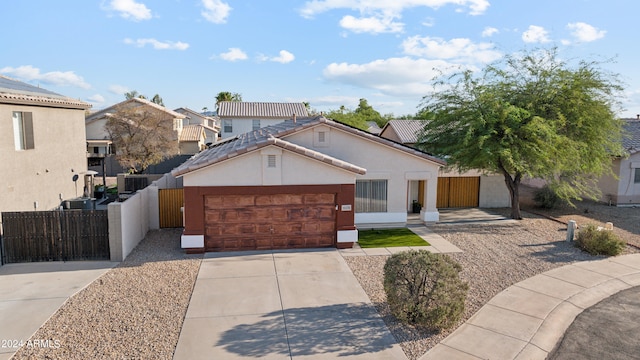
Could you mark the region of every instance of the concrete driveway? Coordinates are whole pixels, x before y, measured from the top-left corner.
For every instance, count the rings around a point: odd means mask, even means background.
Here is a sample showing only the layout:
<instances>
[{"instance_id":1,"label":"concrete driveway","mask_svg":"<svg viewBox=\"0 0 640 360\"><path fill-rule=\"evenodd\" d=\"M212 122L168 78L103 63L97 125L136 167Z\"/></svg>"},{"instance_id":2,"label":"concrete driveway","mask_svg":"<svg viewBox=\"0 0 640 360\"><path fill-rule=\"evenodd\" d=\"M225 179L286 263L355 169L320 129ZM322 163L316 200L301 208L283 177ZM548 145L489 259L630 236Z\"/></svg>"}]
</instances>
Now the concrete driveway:
<instances>
[{"instance_id":1,"label":"concrete driveway","mask_svg":"<svg viewBox=\"0 0 640 360\"><path fill-rule=\"evenodd\" d=\"M74 262L54 262L11 264L0 267L0 342L0 360L9 359L19 348L21 343L25 343L58 309L67 299L85 287L118 263L106 261L76 261Z\"/></svg>"},{"instance_id":2,"label":"concrete driveway","mask_svg":"<svg viewBox=\"0 0 640 360\"><path fill-rule=\"evenodd\" d=\"M227 359L250 358L285 359L406 359L405 355L385 325L337 249L314 249L308 250L223 253L206 253L202 263L174 356L174 360L191 359Z\"/></svg>"}]
</instances>

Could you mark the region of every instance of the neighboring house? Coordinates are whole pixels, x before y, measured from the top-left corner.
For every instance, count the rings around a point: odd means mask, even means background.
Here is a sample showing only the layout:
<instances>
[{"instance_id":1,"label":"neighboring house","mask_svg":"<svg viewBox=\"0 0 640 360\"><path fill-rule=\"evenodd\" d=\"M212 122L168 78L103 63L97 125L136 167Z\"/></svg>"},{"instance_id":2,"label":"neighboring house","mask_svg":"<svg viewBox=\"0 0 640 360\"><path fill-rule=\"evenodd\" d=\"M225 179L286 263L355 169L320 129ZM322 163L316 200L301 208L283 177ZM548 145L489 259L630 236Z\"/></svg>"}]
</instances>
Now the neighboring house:
<instances>
[{"instance_id":1,"label":"neighboring house","mask_svg":"<svg viewBox=\"0 0 640 360\"><path fill-rule=\"evenodd\" d=\"M215 145L190 159L171 173L183 179L185 202L184 206L185 228L182 238L182 247L209 251L349 246L357 239L357 228L405 226L411 206L410 190L416 188L418 199L423 206L419 217L426 222L436 222L439 218L436 203L437 176L439 168L446 162L420 151L319 116L314 118L297 118L252 131Z\"/></svg>"},{"instance_id":2,"label":"neighboring house","mask_svg":"<svg viewBox=\"0 0 640 360\"><path fill-rule=\"evenodd\" d=\"M367 121L367 127L368 125L367 131L373 134L378 135L379 135L382 130L379 126L375 121Z\"/></svg>"},{"instance_id":3,"label":"neighboring house","mask_svg":"<svg viewBox=\"0 0 640 360\"><path fill-rule=\"evenodd\" d=\"M108 119L119 107L126 108L134 108L143 107L147 110L166 116L173 122L173 128L178 139L180 155L193 155L204 149L207 142L205 126L199 125L191 125L183 126L186 115L173 111L145 99L137 98L132 98L90 114L85 117L86 137L86 143L90 167L104 162L104 168L100 165L91 168L101 173L103 168L108 176L113 176L124 171L112 155L118 150L113 148L112 142L105 126ZM175 158L166 160L172 165L169 169L180 164L175 162L185 156L176 156Z\"/></svg>"},{"instance_id":4,"label":"neighboring house","mask_svg":"<svg viewBox=\"0 0 640 360\"><path fill-rule=\"evenodd\" d=\"M293 117L304 118L309 116L306 108L303 103L286 103L264 102L246 102L224 101L219 103L218 108L218 116L220 120L221 132L221 138L223 139L242 134L264 127L277 124Z\"/></svg>"},{"instance_id":5,"label":"neighboring house","mask_svg":"<svg viewBox=\"0 0 640 360\"><path fill-rule=\"evenodd\" d=\"M504 177L498 174L488 175L478 171L469 171L462 173L442 168L438 176L438 194L437 209L448 208L471 207L491 208L510 207L511 202L509 192L504 181ZM418 140L418 135L423 128L424 120L396 120L389 120L380 133L382 137L414 148ZM417 191L413 189L414 198Z\"/></svg>"},{"instance_id":6,"label":"neighboring house","mask_svg":"<svg viewBox=\"0 0 640 360\"><path fill-rule=\"evenodd\" d=\"M176 112L185 115L183 122L183 126L194 125L202 125L204 129L206 136L206 141L211 144L215 143L218 139L220 131L219 119L215 117L205 115L197 112L188 108L182 107L174 110Z\"/></svg>"},{"instance_id":7,"label":"neighboring house","mask_svg":"<svg viewBox=\"0 0 640 360\"><path fill-rule=\"evenodd\" d=\"M0 75L0 134L0 144L2 184L0 191L0 211L18 211L49 210L60 207L61 200L82 196L84 187L83 176L87 168L84 122L85 111L90 108L90 104L18 81ZM78 175L78 182L73 181L74 175Z\"/></svg>"},{"instance_id":8,"label":"neighboring house","mask_svg":"<svg viewBox=\"0 0 640 360\"><path fill-rule=\"evenodd\" d=\"M619 206L626 205L636 205L640 204L640 119L623 119L624 123L623 128L627 135L623 139L623 146L627 153L625 157L618 157L613 160L612 169L615 176L604 176L599 180L598 185L602 193L601 201Z\"/></svg>"}]
</instances>

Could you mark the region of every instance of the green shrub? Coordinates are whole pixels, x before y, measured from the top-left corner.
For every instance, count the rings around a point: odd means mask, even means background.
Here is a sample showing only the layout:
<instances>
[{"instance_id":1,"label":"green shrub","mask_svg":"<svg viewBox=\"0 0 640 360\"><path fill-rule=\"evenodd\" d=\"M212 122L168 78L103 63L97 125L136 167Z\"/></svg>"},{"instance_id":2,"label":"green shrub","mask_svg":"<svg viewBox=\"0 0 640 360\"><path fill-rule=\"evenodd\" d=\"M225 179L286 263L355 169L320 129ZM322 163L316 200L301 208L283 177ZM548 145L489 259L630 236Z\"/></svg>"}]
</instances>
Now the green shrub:
<instances>
[{"instance_id":1,"label":"green shrub","mask_svg":"<svg viewBox=\"0 0 640 360\"><path fill-rule=\"evenodd\" d=\"M539 189L534 192L534 200L539 207L546 209L552 209L557 207L563 203L562 199L558 196L554 190L547 185Z\"/></svg>"},{"instance_id":2,"label":"green shrub","mask_svg":"<svg viewBox=\"0 0 640 360\"><path fill-rule=\"evenodd\" d=\"M593 255L605 255L614 256L620 254L626 246L626 242L621 239L611 230L603 230L599 231L596 226L592 224L588 224L578 232L575 243L576 246L585 251Z\"/></svg>"},{"instance_id":3,"label":"green shrub","mask_svg":"<svg viewBox=\"0 0 640 360\"><path fill-rule=\"evenodd\" d=\"M412 250L392 255L384 265L384 288L387 295L387 301L394 316L399 320L406 323L422 326L438 331L449 328L457 323L463 314L468 285L458 277L462 267L446 254L433 254L425 250Z\"/></svg>"}]
</instances>

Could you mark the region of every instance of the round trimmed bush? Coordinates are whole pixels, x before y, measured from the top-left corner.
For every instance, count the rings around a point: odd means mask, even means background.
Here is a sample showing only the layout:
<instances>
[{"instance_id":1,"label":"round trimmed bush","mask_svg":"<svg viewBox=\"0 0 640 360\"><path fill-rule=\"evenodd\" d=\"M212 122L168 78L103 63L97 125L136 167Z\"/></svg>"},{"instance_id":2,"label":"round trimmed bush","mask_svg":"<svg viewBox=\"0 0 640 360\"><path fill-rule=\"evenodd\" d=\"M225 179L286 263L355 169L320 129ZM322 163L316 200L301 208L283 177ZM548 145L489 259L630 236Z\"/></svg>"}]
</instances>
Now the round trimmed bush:
<instances>
[{"instance_id":1,"label":"round trimmed bush","mask_svg":"<svg viewBox=\"0 0 640 360\"><path fill-rule=\"evenodd\" d=\"M596 226L592 224L588 224L578 232L575 242L575 246L593 255L602 255L615 256L621 253L626 246L626 242L620 238L612 230L598 230Z\"/></svg>"},{"instance_id":2,"label":"round trimmed bush","mask_svg":"<svg viewBox=\"0 0 640 360\"><path fill-rule=\"evenodd\" d=\"M449 328L457 323L463 314L468 285L458 277L462 267L447 255L431 253L425 250L412 250L392 255L384 265L384 288L387 295L387 301L394 316L399 320L406 323L422 326L438 331Z\"/></svg>"},{"instance_id":3,"label":"round trimmed bush","mask_svg":"<svg viewBox=\"0 0 640 360\"><path fill-rule=\"evenodd\" d=\"M534 193L534 198L533 198L536 203L538 207L545 209L552 209L556 208L562 204L563 202L553 189L546 184L543 188L537 189Z\"/></svg>"}]
</instances>

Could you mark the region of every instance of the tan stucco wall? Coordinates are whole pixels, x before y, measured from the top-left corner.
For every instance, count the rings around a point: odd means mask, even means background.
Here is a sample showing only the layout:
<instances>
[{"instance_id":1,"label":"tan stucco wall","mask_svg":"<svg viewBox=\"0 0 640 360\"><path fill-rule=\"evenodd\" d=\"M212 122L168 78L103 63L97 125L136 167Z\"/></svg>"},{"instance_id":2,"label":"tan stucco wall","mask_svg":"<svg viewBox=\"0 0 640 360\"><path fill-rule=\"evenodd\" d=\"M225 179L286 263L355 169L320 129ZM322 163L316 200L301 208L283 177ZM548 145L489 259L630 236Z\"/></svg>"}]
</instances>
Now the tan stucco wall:
<instances>
[{"instance_id":1,"label":"tan stucco wall","mask_svg":"<svg viewBox=\"0 0 640 360\"><path fill-rule=\"evenodd\" d=\"M436 205L437 178L439 166L424 159L384 145L377 142L347 133L342 130L321 125L296 133L283 139L313 149L329 155L367 169L367 173L363 175L358 175L356 179L388 179L388 194L387 213L404 213L406 218L409 180L426 180L426 200L424 206L425 211L437 212ZM324 131L326 135L326 146L318 146L317 141L314 145L314 135L319 131Z\"/></svg>"},{"instance_id":2,"label":"tan stucco wall","mask_svg":"<svg viewBox=\"0 0 640 360\"><path fill-rule=\"evenodd\" d=\"M84 110L75 110L19 105L0 104L0 146L0 173L2 177L0 184L0 211L34 211L34 202L38 202L37 210L49 210L60 205L60 193L64 199L76 197L76 188L72 179L73 174L79 174L77 194L82 196L84 183L82 175L87 169ZM33 116L35 148L30 150L15 150L12 117L13 111L32 112Z\"/></svg>"},{"instance_id":3,"label":"tan stucco wall","mask_svg":"<svg viewBox=\"0 0 640 360\"><path fill-rule=\"evenodd\" d=\"M85 128L86 134L86 139L97 140L102 140L110 138L108 133L104 127L106 123L106 118L102 118L104 119L99 119L86 124Z\"/></svg>"},{"instance_id":4,"label":"tan stucco wall","mask_svg":"<svg viewBox=\"0 0 640 360\"><path fill-rule=\"evenodd\" d=\"M269 146L259 150L236 157L184 175L183 180L184 186L250 186L273 185L299 185L322 184L355 184L355 174L351 172L287 151L275 146ZM266 157L271 154L276 156L276 168L270 168L266 167Z\"/></svg>"},{"instance_id":5,"label":"tan stucco wall","mask_svg":"<svg viewBox=\"0 0 640 360\"><path fill-rule=\"evenodd\" d=\"M634 184L634 179L635 169L640 167L640 153L636 153L625 159L617 159L613 161L612 168L613 172L618 175L618 180L611 176L605 176L600 179L598 185L602 193L601 201L606 202L611 201L618 205L640 204L640 184Z\"/></svg>"},{"instance_id":6,"label":"tan stucco wall","mask_svg":"<svg viewBox=\"0 0 640 360\"><path fill-rule=\"evenodd\" d=\"M201 142L190 141L188 142L180 142L179 144L179 148L180 154L185 154L185 155L198 153L203 145L205 145Z\"/></svg>"}]
</instances>

